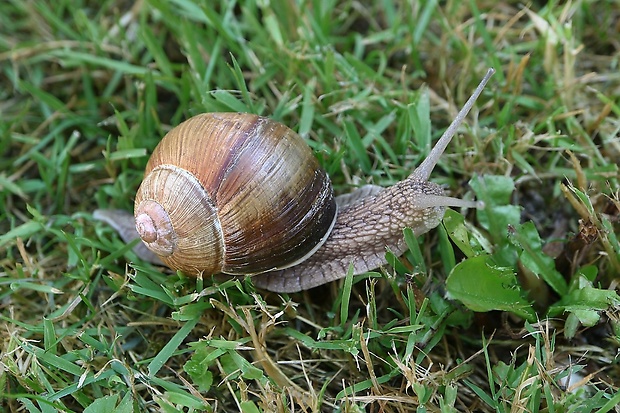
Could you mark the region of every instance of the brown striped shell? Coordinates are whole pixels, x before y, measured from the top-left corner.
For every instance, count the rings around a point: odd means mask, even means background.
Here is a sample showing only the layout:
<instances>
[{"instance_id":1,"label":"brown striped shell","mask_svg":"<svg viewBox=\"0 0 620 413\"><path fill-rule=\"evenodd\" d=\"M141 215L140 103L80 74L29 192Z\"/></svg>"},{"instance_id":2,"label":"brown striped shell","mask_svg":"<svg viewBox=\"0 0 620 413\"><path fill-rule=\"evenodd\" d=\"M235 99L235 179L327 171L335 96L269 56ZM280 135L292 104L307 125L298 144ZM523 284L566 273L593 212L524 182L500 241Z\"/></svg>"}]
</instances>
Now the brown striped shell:
<instances>
[{"instance_id":1,"label":"brown striped shell","mask_svg":"<svg viewBox=\"0 0 620 413\"><path fill-rule=\"evenodd\" d=\"M191 274L203 273L254 274L290 267L304 260L321 246L327 237L336 219L336 206L330 181L303 140L289 128L267 118L249 114L225 113L208 113L192 117L170 131L155 149L147 165L144 180L137 193L134 212L137 230L145 244L171 268Z\"/></svg>"}]
</instances>

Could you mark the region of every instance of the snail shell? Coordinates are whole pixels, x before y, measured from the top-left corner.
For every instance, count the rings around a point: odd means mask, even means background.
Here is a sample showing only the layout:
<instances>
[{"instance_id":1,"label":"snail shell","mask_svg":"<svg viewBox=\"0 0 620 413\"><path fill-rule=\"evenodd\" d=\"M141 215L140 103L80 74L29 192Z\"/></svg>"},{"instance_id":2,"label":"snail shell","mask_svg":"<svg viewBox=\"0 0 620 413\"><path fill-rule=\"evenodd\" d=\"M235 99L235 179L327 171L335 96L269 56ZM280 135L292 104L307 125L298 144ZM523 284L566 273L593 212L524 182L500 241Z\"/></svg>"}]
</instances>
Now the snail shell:
<instances>
[{"instance_id":1,"label":"snail shell","mask_svg":"<svg viewBox=\"0 0 620 413\"><path fill-rule=\"evenodd\" d=\"M146 245L170 267L191 274L205 273L252 274L289 267L303 260L323 244L335 222L337 208L329 178L319 165L311 150L299 136L283 125L270 119L249 114L225 113L208 113L192 117L169 132L155 149L146 167L145 176L136 196L134 214L138 233Z\"/></svg>"}]
</instances>

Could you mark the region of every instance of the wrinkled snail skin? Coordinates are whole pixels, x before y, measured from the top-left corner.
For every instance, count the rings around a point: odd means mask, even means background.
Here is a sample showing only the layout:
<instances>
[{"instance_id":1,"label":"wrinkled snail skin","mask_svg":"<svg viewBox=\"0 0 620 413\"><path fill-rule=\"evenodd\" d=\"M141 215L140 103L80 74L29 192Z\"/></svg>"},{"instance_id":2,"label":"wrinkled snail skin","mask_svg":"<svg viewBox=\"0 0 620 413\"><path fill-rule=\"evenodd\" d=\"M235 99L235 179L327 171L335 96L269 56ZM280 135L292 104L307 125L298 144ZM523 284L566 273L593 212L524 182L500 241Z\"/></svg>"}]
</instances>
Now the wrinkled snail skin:
<instances>
[{"instance_id":1,"label":"wrinkled snail skin","mask_svg":"<svg viewBox=\"0 0 620 413\"><path fill-rule=\"evenodd\" d=\"M414 210L411 200L428 195L443 197L443 190L436 184L407 179L370 196L341 207L335 226L325 244L313 255L301 264L287 269L260 274L253 277L252 281L258 287L282 293L289 293L309 289L344 277L348 273L349 265L353 265L353 274L360 274L380 267L386 264L385 253L389 250L398 256L402 255L407 249L403 236L403 228L410 227L416 236L423 234L439 224L445 212L445 206L436 206Z\"/></svg>"},{"instance_id":2,"label":"wrinkled snail skin","mask_svg":"<svg viewBox=\"0 0 620 413\"><path fill-rule=\"evenodd\" d=\"M233 275L253 275L253 283L260 288L283 293L298 292L345 277L351 265L355 275L386 265L385 252L389 250L398 256L407 250L402 230L408 226L418 236L438 226L447 207L481 208L482 203L445 196L442 188L428 180L435 165L494 71L490 68L483 80L427 157L409 177L388 188L367 185L345 195L334 197L329 178L319 166L308 146L294 132L275 121L249 114L204 114L191 118L169 132L155 150L147 166L145 178L136 197L135 218L130 213L113 210L96 210L93 217L106 222L119 232L126 243L140 236L166 265L189 274L227 273ZM144 260L155 262L154 255L143 248L135 253ZM199 249L197 245L207 245L207 251ZM182 201L181 192L191 195Z\"/></svg>"}]
</instances>

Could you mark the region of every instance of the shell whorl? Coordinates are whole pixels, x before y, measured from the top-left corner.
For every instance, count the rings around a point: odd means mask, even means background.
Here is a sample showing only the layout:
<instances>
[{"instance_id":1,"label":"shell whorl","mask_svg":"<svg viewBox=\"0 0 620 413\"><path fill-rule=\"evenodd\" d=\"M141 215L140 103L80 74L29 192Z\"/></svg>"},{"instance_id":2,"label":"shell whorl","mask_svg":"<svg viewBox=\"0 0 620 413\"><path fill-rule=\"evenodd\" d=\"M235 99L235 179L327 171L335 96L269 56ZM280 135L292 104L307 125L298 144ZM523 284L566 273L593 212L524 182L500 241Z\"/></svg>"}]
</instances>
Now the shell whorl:
<instances>
[{"instance_id":1,"label":"shell whorl","mask_svg":"<svg viewBox=\"0 0 620 413\"><path fill-rule=\"evenodd\" d=\"M169 266L189 273L206 272L220 272L224 253L222 229L214 202L195 176L183 169L173 165L165 164L155 167L145 178L136 197L135 208L136 228L144 243ZM197 246L209 249L210 254L203 254ZM184 202L178 202L180 193L185 194Z\"/></svg>"},{"instance_id":2,"label":"shell whorl","mask_svg":"<svg viewBox=\"0 0 620 413\"><path fill-rule=\"evenodd\" d=\"M142 240L152 250L161 256L171 256L176 249L177 245L177 241L171 221L170 217L162 205L155 201L147 200L140 203L138 212L136 216L136 229Z\"/></svg>"}]
</instances>

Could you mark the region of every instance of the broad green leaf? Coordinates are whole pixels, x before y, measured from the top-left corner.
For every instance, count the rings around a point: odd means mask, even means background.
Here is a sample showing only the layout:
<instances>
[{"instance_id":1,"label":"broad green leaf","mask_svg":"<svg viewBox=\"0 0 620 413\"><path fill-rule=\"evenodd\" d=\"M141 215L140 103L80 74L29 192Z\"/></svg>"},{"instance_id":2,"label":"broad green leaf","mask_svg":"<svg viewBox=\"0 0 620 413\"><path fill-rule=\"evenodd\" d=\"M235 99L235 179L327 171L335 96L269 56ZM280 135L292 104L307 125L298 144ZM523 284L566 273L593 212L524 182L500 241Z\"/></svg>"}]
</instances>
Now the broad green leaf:
<instances>
[{"instance_id":1,"label":"broad green leaf","mask_svg":"<svg viewBox=\"0 0 620 413\"><path fill-rule=\"evenodd\" d=\"M510 203L510 197L515 188L513 179L509 177L498 175L485 175L483 176L478 176L470 181L470 185L479 198L486 198L494 201L493 204L505 205Z\"/></svg>"},{"instance_id":2,"label":"broad green leaf","mask_svg":"<svg viewBox=\"0 0 620 413\"><path fill-rule=\"evenodd\" d=\"M605 310L611 307L620 305L620 297L614 290L605 290L587 286L572 291L567 294L557 303L550 307L549 312L549 316L555 316L567 312L571 312L587 310Z\"/></svg>"},{"instance_id":3,"label":"broad green leaf","mask_svg":"<svg viewBox=\"0 0 620 413\"><path fill-rule=\"evenodd\" d=\"M512 179L508 177L502 176L485 175L472 178L469 183L478 199L484 202L486 206L484 209L478 210L477 215L480 225L488 231L490 236L496 243L500 244L505 243L505 238L510 225L517 225L520 221L520 217L521 207L514 205L509 205L511 195L514 190L514 183Z\"/></svg>"},{"instance_id":4,"label":"broad green leaf","mask_svg":"<svg viewBox=\"0 0 620 413\"><path fill-rule=\"evenodd\" d=\"M508 311L530 320L535 320L536 316L530 304L523 297L513 269L494 265L489 256L480 256L470 258L456 265L448 277L446 283L446 288L451 298L461 301L465 306L474 311L483 312L495 310Z\"/></svg>"}]
</instances>

